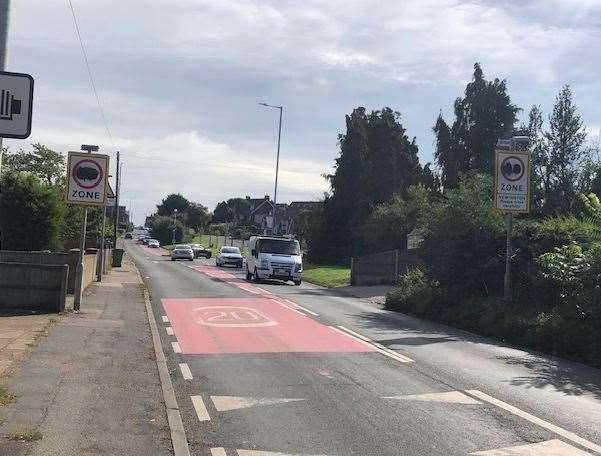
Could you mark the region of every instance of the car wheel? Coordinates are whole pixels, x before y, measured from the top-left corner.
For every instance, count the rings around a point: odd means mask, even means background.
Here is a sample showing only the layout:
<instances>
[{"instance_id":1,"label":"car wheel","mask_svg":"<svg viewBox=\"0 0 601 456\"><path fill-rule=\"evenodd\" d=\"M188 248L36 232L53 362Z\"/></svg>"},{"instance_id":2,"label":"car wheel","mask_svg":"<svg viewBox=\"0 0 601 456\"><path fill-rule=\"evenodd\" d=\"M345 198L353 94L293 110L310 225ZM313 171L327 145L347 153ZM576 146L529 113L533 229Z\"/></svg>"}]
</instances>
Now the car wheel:
<instances>
[{"instance_id":1,"label":"car wheel","mask_svg":"<svg viewBox=\"0 0 601 456\"><path fill-rule=\"evenodd\" d=\"M246 280L249 281L251 280L253 276L252 275L248 269L248 266L246 269Z\"/></svg>"},{"instance_id":2,"label":"car wheel","mask_svg":"<svg viewBox=\"0 0 601 456\"><path fill-rule=\"evenodd\" d=\"M300 286L302 282L301 280L297 281L294 281L294 285L296 286Z\"/></svg>"},{"instance_id":3,"label":"car wheel","mask_svg":"<svg viewBox=\"0 0 601 456\"><path fill-rule=\"evenodd\" d=\"M171 258L171 261L175 261L175 258Z\"/></svg>"},{"instance_id":4,"label":"car wheel","mask_svg":"<svg viewBox=\"0 0 601 456\"><path fill-rule=\"evenodd\" d=\"M258 275L257 270L255 267L253 277L254 278L254 282L257 283L261 283L261 281Z\"/></svg>"},{"instance_id":5,"label":"car wheel","mask_svg":"<svg viewBox=\"0 0 601 456\"><path fill-rule=\"evenodd\" d=\"M194 261L194 258L190 258L189 261Z\"/></svg>"}]
</instances>

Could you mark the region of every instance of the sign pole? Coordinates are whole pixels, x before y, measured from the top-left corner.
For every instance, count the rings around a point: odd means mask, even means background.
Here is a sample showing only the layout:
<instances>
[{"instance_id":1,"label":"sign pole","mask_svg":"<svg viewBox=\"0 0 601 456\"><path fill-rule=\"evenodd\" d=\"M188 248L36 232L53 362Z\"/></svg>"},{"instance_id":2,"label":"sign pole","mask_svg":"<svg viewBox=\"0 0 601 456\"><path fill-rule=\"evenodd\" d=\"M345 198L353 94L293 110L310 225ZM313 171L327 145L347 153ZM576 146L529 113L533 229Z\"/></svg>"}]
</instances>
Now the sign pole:
<instances>
[{"instance_id":1,"label":"sign pole","mask_svg":"<svg viewBox=\"0 0 601 456\"><path fill-rule=\"evenodd\" d=\"M81 231L80 245L79 252L79 256L77 265L76 270L76 278L74 298L74 311L79 311L82 297L83 289L84 254L85 248L85 243L87 227L87 222L88 208L84 206L84 216Z\"/></svg>"},{"instance_id":2,"label":"sign pole","mask_svg":"<svg viewBox=\"0 0 601 456\"><path fill-rule=\"evenodd\" d=\"M509 213L505 214L506 236L506 259L505 263L504 286L504 301L509 302L511 298L511 265L512 247L511 242L513 223L513 214Z\"/></svg>"},{"instance_id":3,"label":"sign pole","mask_svg":"<svg viewBox=\"0 0 601 456\"><path fill-rule=\"evenodd\" d=\"M100 258L100 266L97 272L97 281L102 283L102 278L104 273L105 255L105 238L106 216L106 203L103 208L102 230L101 235Z\"/></svg>"}]
</instances>

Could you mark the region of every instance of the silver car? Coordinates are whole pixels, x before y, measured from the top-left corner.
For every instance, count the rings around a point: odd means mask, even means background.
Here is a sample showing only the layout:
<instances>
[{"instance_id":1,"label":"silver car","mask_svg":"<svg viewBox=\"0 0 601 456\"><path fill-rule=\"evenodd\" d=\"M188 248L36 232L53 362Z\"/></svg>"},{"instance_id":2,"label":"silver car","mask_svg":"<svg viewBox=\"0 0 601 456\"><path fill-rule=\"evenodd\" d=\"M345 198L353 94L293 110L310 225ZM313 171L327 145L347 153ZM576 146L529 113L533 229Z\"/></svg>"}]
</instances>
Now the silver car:
<instances>
[{"instance_id":1,"label":"silver car","mask_svg":"<svg viewBox=\"0 0 601 456\"><path fill-rule=\"evenodd\" d=\"M243 258L240 251L238 247L229 247L225 246L220 249L220 252L216 258L216 266L218 267L230 265L238 268L242 268L243 264Z\"/></svg>"},{"instance_id":2,"label":"silver car","mask_svg":"<svg viewBox=\"0 0 601 456\"><path fill-rule=\"evenodd\" d=\"M171 253L171 260L174 261L178 259L186 259L190 261L194 261L194 253L192 247L189 245L176 245Z\"/></svg>"}]
</instances>

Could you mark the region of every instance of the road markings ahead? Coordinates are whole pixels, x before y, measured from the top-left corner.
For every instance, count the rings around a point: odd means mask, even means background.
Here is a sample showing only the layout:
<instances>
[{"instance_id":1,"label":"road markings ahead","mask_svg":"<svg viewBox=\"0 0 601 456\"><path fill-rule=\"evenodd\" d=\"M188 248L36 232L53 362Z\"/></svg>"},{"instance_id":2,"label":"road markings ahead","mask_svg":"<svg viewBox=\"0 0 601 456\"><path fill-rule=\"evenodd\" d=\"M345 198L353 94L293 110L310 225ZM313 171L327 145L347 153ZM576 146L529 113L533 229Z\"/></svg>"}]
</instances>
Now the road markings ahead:
<instances>
[{"instance_id":1,"label":"road markings ahead","mask_svg":"<svg viewBox=\"0 0 601 456\"><path fill-rule=\"evenodd\" d=\"M246 450L238 449L237 452L238 456L327 456L325 455L302 455L286 453L266 451Z\"/></svg>"},{"instance_id":2,"label":"road markings ahead","mask_svg":"<svg viewBox=\"0 0 601 456\"><path fill-rule=\"evenodd\" d=\"M217 411L228 411L253 407L287 403L294 402L303 401L306 399L298 398L261 398L247 397L225 396L211 396L211 399Z\"/></svg>"},{"instance_id":3,"label":"road markings ahead","mask_svg":"<svg viewBox=\"0 0 601 456\"><path fill-rule=\"evenodd\" d=\"M227 456L227 454L224 448L223 447L219 447L217 448L211 448L211 456Z\"/></svg>"},{"instance_id":4,"label":"road markings ahead","mask_svg":"<svg viewBox=\"0 0 601 456\"><path fill-rule=\"evenodd\" d=\"M410 395L383 397L383 399L400 400L415 401L450 403L472 405L481 405L481 402L459 391L450 391L452 392L433 393Z\"/></svg>"},{"instance_id":5,"label":"road markings ahead","mask_svg":"<svg viewBox=\"0 0 601 456\"><path fill-rule=\"evenodd\" d=\"M302 310L318 318L319 314L308 309L300 305L292 303L297 308Z\"/></svg>"},{"instance_id":6,"label":"road markings ahead","mask_svg":"<svg viewBox=\"0 0 601 456\"><path fill-rule=\"evenodd\" d=\"M187 363L181 363L179 364L180 370L185 381L186 380L192 380L193 378L191 371Z\"/></svg>"},{"instance_id":7,"label":"road markings ahead","mask_svg":"<svg viewBox=\"0 0 601 456\"><path fill-rule=\"evenodd\" d=\"M169 320L167 316L163 315L162 318L163 323L169 323Z\"/></svg>"},{"instance_id":8,"label":"road markings ahead","mask_svg":"<svg viewBox=\"0 0 601 456\"><path fill-rule=\"evenodd\" d=\"M182 353L182 351L178 342L173 342L171 343L172 345L173 351L176 353Z\"/></svg>"},{"instance_id":9,"label":"road markings ahead","mask_svg":"<svg viewBox=\"0 0 601 456\"><path fill-rule=\"evenodd\" d=\"M207 409L201 396L191 396L191 400L197 415L199 421L210 421L210 416Z\"/></svg>"},{"instance_id":10,"label":"road markings ahead","mask_svg":"<svg viewBox=\"0 0 601 456\"><path fill-rule=\"evenodd\" d=\"M343 327L328 326L332 329L375 350L386 356L402 363L410 363L415 361L410 358L387 348L382 345L367 338L363 336L359 337L352 334L340 328L345 328Z\"/></svg>"},{"instance_id":11,"label":"road markings ahead","mask_svg":"<svg viewBox=\"0 0 601 456\"><path fill-rule=\"evenodd\" d=\"M169 326L168 325L165 329L167 334L173 336L174 334L173 328Z\"/></svg>"},{"instance_id":12,"label":"road markings ahead","mask_svg":"<svg viewBox=\"0 0 601 456\"><path fill-rule=\"evenodd\" d=\"M533 444L524 445L470 453L470 455L489 456L590 456L590 453L582 451L560 440L556 439Z\"/></svg>"},{"instance_id":13,"label":"road markings ahead","mask_svg":"<svg viewBox=\"0 0 601 456\"><path fill-rule=\"evenodd\" d=\"M573 433L530 414L484 393L478 390L465 390L466 393L483 401L489 403L498 407L519 417L546 429L578 445L601 454L601 446L587 440ZM527 453L515 453L518 454L529 454ZM514 453L506 453L510 455Z\"/></svg>"}]
</instances>

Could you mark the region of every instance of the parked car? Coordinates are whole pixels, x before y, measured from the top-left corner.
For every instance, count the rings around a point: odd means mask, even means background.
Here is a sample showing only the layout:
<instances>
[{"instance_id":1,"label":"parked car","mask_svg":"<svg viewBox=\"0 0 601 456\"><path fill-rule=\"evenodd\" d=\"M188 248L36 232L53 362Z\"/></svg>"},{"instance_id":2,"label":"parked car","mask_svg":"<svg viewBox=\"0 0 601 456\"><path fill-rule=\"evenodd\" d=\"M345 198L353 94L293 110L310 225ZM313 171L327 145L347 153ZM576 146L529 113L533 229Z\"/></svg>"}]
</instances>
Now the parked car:
<instances>
[{"instance_id":1,"label":"parked car","mask_svg":"<svg viewBox=\"0 0 601 456\"><path fill-rule=\"evenodd\" d=\"M171 260L174 261L178 259L186 259L190 261L194 261L194 254L191 245L176 245L171 253Z\"/></svg>"},{"instance_id":2,"label":"parked car","mask_svg":"<svg viewBox=\"0 0 601 456\"><path fill-rule=\"evenodd\" d=\"M126 233L125 232L124 238L127 239L132 239L132 233L128 233L130 232Z\"/></svg>"},{"instance_id":3,"label":"parked car","mask_svg":"<svg viewBox=\"0 0 601 456\"><path fill-rule=\"evenodd\" d=\"M249 245L249 252L246 258L246 280L254 279L257 283L264 279L274 279L288 281L293 281L295 285L301 285L303 267L300 246L297 240L286 238L257 236L250 238Z\"/></svg>"},{"instance_id":4,"label":"parked car","mask_svg":"<svg viewBox=\"0 0 601 456\"><path fill-rule=\"evenodd\" d=\"M225 246L220 249L220 251L216 259L216 267L226 266L230 265L238 268L242 268L243 264L243 258L240 251L238 247L229 247Z\"/></svg>"},{"instance_id":5,"label":"parked car","mask_svg":"<svg viewBox=\"0 0 601 456\"><path fill-rule=\"evenodd\" d=\"M158 248L160 247L160 243L155 239L149 239L147 242L147 246L150 248Z\"/></svg>"},{"instance_id":6,"label":"parked car","mask_svg":"<svg viewBox=\"0 0 601 456\"><path fill-rule=\"evenodd\" d=\"M147 245L149 240L151 239L150 236L145 236L147 237L143 237L141 241L143 243L141 244Z\"/></svg>"},{"instance_id":7,"label":"parked car","mask_svg":"<svg viewBox=\"0 0 601 456\"><path fill-rule=\"evenodd\" d=\"M199 244L191 244L191 246L194 252L194 256L195 258L204 257L208 259L211 258L212 254L211 250L208 249Z\"/></svg>"}]
</instances>

